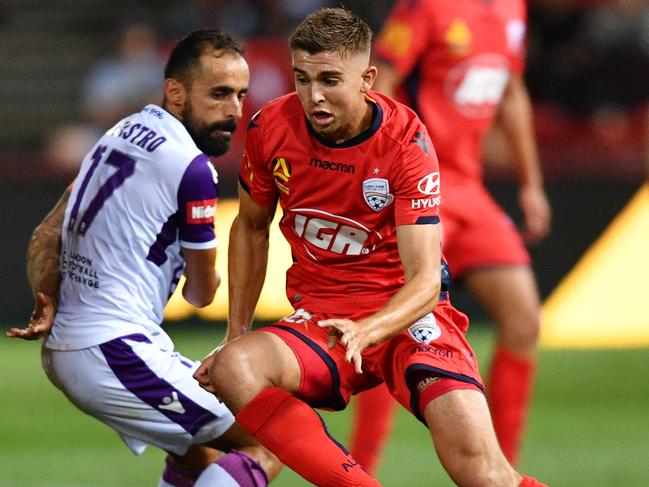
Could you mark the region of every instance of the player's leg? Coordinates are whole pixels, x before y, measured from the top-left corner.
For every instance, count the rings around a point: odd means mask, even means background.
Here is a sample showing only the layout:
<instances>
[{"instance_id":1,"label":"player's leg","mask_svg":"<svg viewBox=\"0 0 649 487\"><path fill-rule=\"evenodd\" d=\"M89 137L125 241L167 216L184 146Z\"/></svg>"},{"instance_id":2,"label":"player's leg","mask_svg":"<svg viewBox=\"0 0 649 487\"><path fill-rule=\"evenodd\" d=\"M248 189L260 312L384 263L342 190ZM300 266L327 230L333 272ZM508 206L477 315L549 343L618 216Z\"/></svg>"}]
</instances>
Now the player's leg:
<instances>
[{"instance_id":1,"label":"player's leg","mask_svg":"<svg viewBox=\"0 0 649 487\"><path fill-rule=\"evenodd\" d=\"M278 457L280 461L309 481L319 486L378 485L351 457L345 448L329 435L321 418L309 405L294 394L299 394L306 384L310 383L310 369L302 370L308 357L296 355L295 351L278 335L265 331L254 331L229 343L216 354L210 372L210 380L217 394L236 415L237 421L256 439ZM323 364L319 366L328 374L330 370ZM326 335L324 345L319 351L326 351ZM332 390L329 386L324 395L330 394ZM316 356L321 364L322 359Z\"/></svg>"},{"instance_id":2,"label":"player's leg","mask_svg":"<svg viewBox=\"0 0 649 487\"><path fill-rule=\"evenodd\" d=\"M497 436L507 457L514 463L517 459L531 395L535 372L535 352L539 329L540 306L537 288L529 265L530 259L521 237L510 219L481 185L465 188L460 187L446 188L449 195L443 210L444 232L444 251L454 276L462 279L473 294L493 319L497 328L497 342L489 375L487 379L488 389L487 396L491 408Z\"/></svg>"},{"instance_id":3,"label":"player's leg","mask_svg":"<svg viewBox=\"0 0 649 487\"><path fill-rule=\"evenodd\" d=\"M362 392L353 399L353 407L352 426L350 438L350 449L352 456L372 474L376 473L385 444L394 423L394 415L397 403L384 385L381 385L372 389Z\"/></svg>"},{"instance_id":4,"label":"player's leg","mask_svg":"<svg viewBox=\"0 0 649 487\"><path fill-rule=\"evenodd\" d=\"M476 358L464 335L468 327L468 318L451 306L448 301L441 301L435 309L434 319L419 320L405 332L393 338L388 354L384 356L381 366L388 386L395 398L419 419L426 424L431 432L438 455L445 469L458 485L472 487L530 485L531 479L525 480L518 474L507 460L499 447L490 417Z\"/></svg>"},{"instance_id":5,"label":"player's leg","mask_svg":"<svg viewBox=\"0 0 649 487\"><path fill-rule=\"evenodd\" d=\"M48 376L78 408L103 422L114 429L134 453L141 454L148 445L155 445L169 453L159 486L190 486L212 462L226 460L216 450L198 445L222 439L213 445L228 449L235 446L256 446L250 437L237 443L233 434L234 416L210 394L201 389L191 375L196 364L176 353L164 350L145 335L132 335L113 340L87 349L72 351L44 350L43 361ZM220 482L227 486L240 467L229 461L221 471ZM254 460L241 458L238 464L251 463L253 469L261 470ZM239 484L246 486L267 485L265 482Z\"/></svg>"},{"instance_id":6,"label":"player's leg","mask_svg":"<svg viewBox=\"0 0 649 487\"><path fill-rule=\"evenodd\" d=\"M487 392L495 429L502 448L509 460L515 464L517 460L532 393L535 374L535 361L540 319L540 300L532 270L527 265L474 270L465 274L465 283L495 322L497 329L497 341L487 382Z\"/></svg>"},{"instance_id":7,"label":"player's leg","mask_svg":"<svg viewBox=\"0 0 649 487\"><path fill-rule=\"evenodd\" d=\"M524 477L515 470L506 459L500 448L491 423L488 406L484 396L479 390L455 389L438 396L426 404L421 404L421 412L430 430L438 456L444 467L456 484L461 487L513 487L542 486L543 484L529 477ZM441 386L439 382L428 387ZM445 381L456 381L452 379L441 379Z\"/></svg>"},{"instance_id":8,"label":"player's leg","mask_svg":"<svg viewBox=\"0 0 649 487\"><path fill-rule=\"evenodd\" d=\"M191 445L185 453L181 455L170 452L166 460L165 470L158 487L181 486L208 487L216 485L229 486L263 487L279 473L281 465L275 456L260 445L235 422L223 435L203 445Z\"/></svg>"}]
</instances>

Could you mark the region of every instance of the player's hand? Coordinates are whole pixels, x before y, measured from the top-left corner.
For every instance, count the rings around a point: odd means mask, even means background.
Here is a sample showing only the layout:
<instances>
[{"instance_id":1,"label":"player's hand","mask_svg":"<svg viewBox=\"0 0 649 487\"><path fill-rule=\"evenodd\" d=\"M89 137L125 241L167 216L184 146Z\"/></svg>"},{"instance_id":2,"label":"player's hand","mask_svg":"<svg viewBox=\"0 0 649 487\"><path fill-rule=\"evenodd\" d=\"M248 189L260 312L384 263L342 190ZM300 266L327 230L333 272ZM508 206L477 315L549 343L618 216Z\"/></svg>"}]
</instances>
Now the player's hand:
<instances>
[{"instance_id":1,"label":"player's hand","mask_svg":"<svg viewBox=\"0 0 649 487\"><path fill-rule=\"evenodd\" d=\"M36 340L47 335L52 327L57 307L57 303L55 299L39 291L36 295L35 307L27 327L23 328L14 327L5 333L8 338L20 338L26 340Z\"/></svg>"},{"instance_id":2,"label":"player's hand","mask_svg":"<svg viewBox=\"0 0 649 487\"><path fill-rule=\"evenodd\" d=\"M329 328L328 348L334 348L337 339L346 349L345 360L354 364L355 370L358 374L362 374L362 353L367 347L373 343L369 333L358 322L347 319L334 319L319 320L317 325L323 328Z\"/></svg>"},{"instance_id":3,"label":"player's hand","mask_svg":"<svg viewBox=\"0 0 649 487\"><path fill-rule=\"evenodd\" d=\"M198 381L199 385L205 390L210 393L215 394L215 389L212 387L209 376L209 371L213 361L215 353L221 348L223 344L221 344L214 350L203 359L200 365L193 375L194 379Z\"/></svg>"},{"instance_id":4,"label":"player's hand","mask_svg":"<svg viewBox=\"0 0 649 487\"><path fill-rule=\"evenodd\" d=\"M208 392L215 394L215 390L212 386L209 377L209 371L213 361L214 355L226 345L226 344L244 334L243 329L239 332L235 332L233 327L228 326L228 329L226 335L221 343L202 360L201 364L193 375L194 379L198 381L200 386Z\"/></svg>"},{"instance_id":5,"label":"player's hand","mask_svg":"<svg viewBox=\"0 0 649 487\"><path fill-rule=\"evenodd\" d=\"M549 233L551 224L551 209L543 188L540 186L527 185L520 188L519 197L519 204L523 214L525 223L524 234L526 240L530 243L537 243L545 237Z\"/></svg>"}]
</instances>

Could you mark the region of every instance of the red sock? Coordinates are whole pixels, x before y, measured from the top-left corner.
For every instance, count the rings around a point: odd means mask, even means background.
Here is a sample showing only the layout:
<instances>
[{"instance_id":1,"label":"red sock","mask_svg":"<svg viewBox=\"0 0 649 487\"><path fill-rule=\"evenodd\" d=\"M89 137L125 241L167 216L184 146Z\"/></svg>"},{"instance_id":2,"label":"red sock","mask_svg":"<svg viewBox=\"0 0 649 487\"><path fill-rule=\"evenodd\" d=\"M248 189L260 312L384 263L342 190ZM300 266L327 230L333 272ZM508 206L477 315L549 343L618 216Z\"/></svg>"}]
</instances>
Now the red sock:
<instances>
[{"instance_id":1,"label":"red sock","mask_svg":"<svg viewBox=\"0 0 649 487\"><path fill-rule=\"evenodd\" d=\"M528 476L524 476L520 484L519 483L519 487L548 487L548 486L533 478Z\"/></svg>"},{"instance_id":2,"label":"red sock","mask_svg":"<svg viewBox=\"0 0 649 487\"><path fill-rule=\"evenodd\" d=\"M494 427L501 447L505 455L511 463L515 465L518 459L521 441L530 401L535 372L535 362L512 354L498 347L493 356L487 391Z\"/></svg>"},{"instance_id":3,"label":"red sock","mask_svg":"<svg viewBox=\"0 0 649 487\"><path fill-rule=\"evenodd\" d=\"M321 418L310 406L280 388L268 387L261 392L239 411L236 417L237 422L264 446L278 457L280 461L310 482L322 487L359 486L380 486L377 480L371 477L346 450L329 435Z\"/></svg>"},{"instance_id":4,"label":"red sock","mask_svg":"<svg viewBox=\"0 0 649 487\"><path fill-rule=\"evenodd\" d=\"M393 427L394 419L394 413L397 403L391 395L385 385L381 385L358 395L355 399L353 415L350 451L353 457L357 460L371 473L375 474L388 435Z\"/></svg>"}]
</instances>

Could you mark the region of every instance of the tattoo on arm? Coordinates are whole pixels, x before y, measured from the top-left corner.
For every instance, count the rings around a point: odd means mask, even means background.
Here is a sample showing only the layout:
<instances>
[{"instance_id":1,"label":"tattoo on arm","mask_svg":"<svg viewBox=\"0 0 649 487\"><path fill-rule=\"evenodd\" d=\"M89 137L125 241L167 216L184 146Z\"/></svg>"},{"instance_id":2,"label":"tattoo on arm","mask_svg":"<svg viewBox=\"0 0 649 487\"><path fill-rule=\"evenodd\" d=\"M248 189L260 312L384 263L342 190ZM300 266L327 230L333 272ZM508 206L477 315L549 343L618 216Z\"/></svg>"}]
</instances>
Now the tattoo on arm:
<instances>
[{"instance_id":1,"label":"tattoo on arm","mask_svg":"<svg viewBox=\"0 0 649 487\"><path fill-rule=\"evenodd\" d=\"M71 190L67 189L54 208L34 231L28 247L27 258L27 275L33 293L43 292L57 301L60 281L59 262L61 247L62 224L64 219L65 211Z\"/></svg>"}]
</instances>

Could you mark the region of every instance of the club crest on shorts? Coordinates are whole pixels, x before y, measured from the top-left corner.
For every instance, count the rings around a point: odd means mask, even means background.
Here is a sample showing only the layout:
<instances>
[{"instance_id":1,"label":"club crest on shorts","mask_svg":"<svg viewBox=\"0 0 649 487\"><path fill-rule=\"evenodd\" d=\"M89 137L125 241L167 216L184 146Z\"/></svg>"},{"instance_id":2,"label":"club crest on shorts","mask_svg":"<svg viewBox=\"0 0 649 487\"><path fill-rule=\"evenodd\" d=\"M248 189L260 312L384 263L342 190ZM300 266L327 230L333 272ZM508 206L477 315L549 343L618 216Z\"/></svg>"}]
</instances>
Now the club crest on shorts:
<instances>
[{"instance_id":1,"label":"club crest on shorts","mask_svg":"<svg viewBox=\"0 0 649 487\"><path fill-rule=\"evenodd\" d=\"M429 313L421 318L408 328L408 332L414 340L422 343L427 344L441 336L441 328L437 325L433 313Z\"/></svg>"},{"instance_id":2,"label":"club crest on shorts","mask_svg":"<svg viewBox=\"0 0 649 487\"><path fill-rule=\"evenodd\" d=\"M380 211L387 206L394 200L394 196L389 191L389 183L387 179L381 178L372 178L363 181L363 195L366 202L373 210L377 212Z\"/></svg>"}]
</instances>

